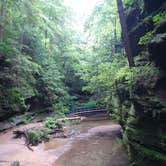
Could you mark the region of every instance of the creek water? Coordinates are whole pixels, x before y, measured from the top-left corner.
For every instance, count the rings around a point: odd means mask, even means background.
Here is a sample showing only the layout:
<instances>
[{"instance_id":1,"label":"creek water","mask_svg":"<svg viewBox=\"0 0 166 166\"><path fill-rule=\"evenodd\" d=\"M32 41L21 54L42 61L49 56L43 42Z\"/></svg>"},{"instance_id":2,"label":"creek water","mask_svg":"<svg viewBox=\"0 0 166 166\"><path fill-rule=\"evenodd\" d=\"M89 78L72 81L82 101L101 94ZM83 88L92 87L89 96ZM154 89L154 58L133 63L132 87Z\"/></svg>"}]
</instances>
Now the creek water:
<instances>
[{"instance_id":1,"label":"creek water","mask_svg":"<svg viewBox=\"0 0 166 166\"><path fill-rule=\"evenodd\" d=\"M69 136L71 133L71 138L66 141L67 142L59 141L57 145L57 140L54 140L46 144L46 149L51 149L55 147L59 144L61 147L64 142L64 150L64 151L53 164L55 166L129 166L129 162L125 151L120 141L118 141L118 137L120 134L120 126L115 123L115 122L109 120L106 120L102 121L95 121L83 122L80 124L71 126L68 130Z\"/></svg>"},{"instance_id":2,"label":"creek water","mask_svg":"<svg viewBox=\"0 0 166 166\"><path fill-rule=\"evenodd\" d=\"M50 140L48 143L43 143L36 147L33 147L34 151L33 152L29 151L26 147L22 145L24 140L16 140L12 139L11 135L10 135L12 131L6 133L0 136L0 166L9 166L14 161L19 161L21 166L129 166L128 158L126 152L118 138L120 134L120 126L116 122L109 120L103 120L99 121L92 121L82 122L79 124L71 125L66 127L65 130L66 134L70 137L63 139L58 138Z\"/></svg>"}]
</instances>

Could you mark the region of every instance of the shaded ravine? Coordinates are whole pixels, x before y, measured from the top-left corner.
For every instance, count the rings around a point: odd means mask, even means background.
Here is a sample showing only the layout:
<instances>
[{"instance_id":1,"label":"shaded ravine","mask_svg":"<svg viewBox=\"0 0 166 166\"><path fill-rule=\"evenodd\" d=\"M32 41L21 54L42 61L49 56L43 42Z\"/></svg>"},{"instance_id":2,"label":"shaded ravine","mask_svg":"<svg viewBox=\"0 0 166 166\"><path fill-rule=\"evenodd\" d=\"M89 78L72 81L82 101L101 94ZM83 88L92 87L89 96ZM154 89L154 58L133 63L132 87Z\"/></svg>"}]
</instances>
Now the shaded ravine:
<instances>
[{"instance_id":1,"label":"shaded ravine","mask_svg":"<svg viewBox=\"0 0 166 166\"><path fill-rule=\"evenodd\" d=\"M121 143L118 143L117 139L120 132L120 126L113 121L107 120L100 121L93 121L83 122L80 124L68 126L65 130L70 137L66 139L54 139L49 141L48 143L42 144L34 148L33 146L34 152L29 151L24 145L24 140L16 140L12 138L12 129L6 133L0 134L0 166L7 166L14 161L19 161L22 166L52 166L50 165L57 166L83 166L87 165L94 166L129 166L129 162L125 151ZM23 126L20 128L25 128L28 126ZM38 124L30 124L33 125L40 125Z\"/></svg>"}]
</instances>

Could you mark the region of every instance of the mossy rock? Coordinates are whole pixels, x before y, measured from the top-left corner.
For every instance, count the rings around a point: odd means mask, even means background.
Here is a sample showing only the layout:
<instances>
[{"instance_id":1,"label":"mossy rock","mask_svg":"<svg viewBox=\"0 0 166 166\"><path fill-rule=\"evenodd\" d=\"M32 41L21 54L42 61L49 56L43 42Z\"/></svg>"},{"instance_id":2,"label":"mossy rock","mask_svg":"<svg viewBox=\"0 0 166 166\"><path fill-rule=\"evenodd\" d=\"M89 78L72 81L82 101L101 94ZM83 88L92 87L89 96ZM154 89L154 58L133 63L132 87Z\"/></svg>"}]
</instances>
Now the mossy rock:
<instances>
[{"instance_id":1,"label":"mossy rock","mask_svg":"<svg viewBox=\"0 0 166 166\"><path fill-rule=\"evenodd\" d=\"M132 127L127 127L125 131L125 133L129 139L130 141L134 141L138 142L142 145L144 145L149 148L152 149L156 150L163 153L166 153L166 137L165 137L166 135L161 135L157 133L156 133L135 128L136 129L130 128Z\"/></svg>"},{"instance_id":2,"label":"mossy rock","mask_svg":"<svg viewBox=\"0 0 166 166\"><path fill-rule=\"evenodd\" d=\"M166 162L166 155L163 153L161 153L159 152L146 147L135 142L131 142L130 140L129 146L129 150L131 154L131 161L134 161L136 165L137 166L165 166Z\"/></svg>"},{"instance_id":3,"label":"mossy rock","mask_svg":"<svg viewBox=\"0 0 166 166\"><path fill-rule=\"evenodd\" d=\"M164 70L166 70L166 58L164 50L165 50L166 46L166 33L162 34L158 34L155 36L154 37L148 45L149 53L150 51L151 57L150 55L151 60L153 60L158 67Z\"/></svg>"},{"instance_id":4,"label":"mossy rock","mask_svg":"<svg viewBox=\"0 0 166 166\"><path fill-rule=\"evenodd\" d=\"M136 56L137 55L142 51L144 50L144 47L138 44L140 39L140 37L144 36L147 32L151 31L155 28L154 27L152 16L150 16L146 18L139 23L133 28L129 31L129 37L131 45L132 53L132 54Z\"/></svg>"}]
</instances>

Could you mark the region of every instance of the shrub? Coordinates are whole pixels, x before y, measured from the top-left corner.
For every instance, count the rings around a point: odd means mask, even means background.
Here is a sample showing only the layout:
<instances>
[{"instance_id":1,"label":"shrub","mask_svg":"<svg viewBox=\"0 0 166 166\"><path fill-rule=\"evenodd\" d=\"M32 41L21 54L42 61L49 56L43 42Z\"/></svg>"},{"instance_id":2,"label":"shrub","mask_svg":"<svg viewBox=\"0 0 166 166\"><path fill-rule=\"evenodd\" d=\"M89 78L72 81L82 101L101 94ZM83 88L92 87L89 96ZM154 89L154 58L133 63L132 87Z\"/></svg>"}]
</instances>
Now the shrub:
<instances>
[{"instance_id":1,"label":"shrub","mask_svg":"<svg viewBox=\"0 0 166 166\"><path fill-rule=\"evenodd\" d=\"M85 107L96 107L97 104L96 101L92 100L88 101L90 102L84 103L80 106Z\"/></svg>"},{"instance_id":2,"label":"shrub","mask_svg":"<svg viewBox=\"0 0 166 166\"><path fill-rule=\"evenodd\" d=\"M132 88L134 91L134 87L135 87L139 84L144 85L144 87L146 87L153 88L153 87L155 83L156 78L158 77L159 73L159 69L154 66L154 64L148 64L144 66L139 66L131 69L127 66L124 66L126 67L120 69L115 79L116 81L120 81L119 83L118 85L121 86L125 86L122 88L127 88L131 90ZM121 81L119 80L123 80ZM152 81L153 79L154 81Z\"/></svg>"},{"instance_id":3,"label":"shrub","mask_svg":"<svg viewBox=\"0 0 166 166\"><path fill-rule=\"evenodd\" d=\"M160 23L166 19L166 13L165 12L161 12L159 13L154 16L153 17L153 23L156 25L160 24Z\"/></svg>"},{"instance_id":4,"label":"shrub","mask_svg":"<svg viewBox=\"0 0 166 166\"><path fill-rule=\"evenodd\" d=\"M36 145L43 141L43 140L47 140L49 138L47 136L48 132L44 130L39 130L29 129L31 130L27 130L25 133L27 141L28 144L32 145Z\"/></svg>"},{"instance_id":5,"label":"shrub","mask_svg":"<svg viewBox=\"0 0 166 166\"><path fill-rule=\"evenodd\" d=\"M55 118L50 117L46 118L46 120L44 122L45 127L46 127L50 129L57 129L55 128L59 129L62 128L62 124L58 123L53 119Z\"/></svg>"},{"instance_id":6,"label":"shrub","mask_svg":"<svg viewBox=\"0 0 166 166\"><path fill-rule=\"evenodd\" d=\"M141 37L139 41L139 45L145 45L151 40L153 36L153 32L151 31L149 32L148 32L143 36Z\"/></svg>"}]
</instances>

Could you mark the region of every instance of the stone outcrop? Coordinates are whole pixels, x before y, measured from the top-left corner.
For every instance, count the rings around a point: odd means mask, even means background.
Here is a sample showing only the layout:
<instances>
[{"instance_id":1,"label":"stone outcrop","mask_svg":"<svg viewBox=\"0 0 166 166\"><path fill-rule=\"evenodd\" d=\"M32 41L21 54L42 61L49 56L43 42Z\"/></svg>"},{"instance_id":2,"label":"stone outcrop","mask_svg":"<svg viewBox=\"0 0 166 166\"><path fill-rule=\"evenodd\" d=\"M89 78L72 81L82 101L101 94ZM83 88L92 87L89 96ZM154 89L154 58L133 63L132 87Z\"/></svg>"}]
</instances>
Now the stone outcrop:
<instances>
[{"instance_id":1,"label":"stone outcrop","mask_svg":"<svg viewBox=\"0 0 166 166\"><path fill-rule=\"evenodd\" d=\"M165 8L166 4L164 0L153 1L151 0L144 0L144 4L141 5L145 7L142 12L136 12L139 13L137 23L134 22L134 24L128 26L130 40L132 44L132 51L134 56L139 54L137 61L141 65L145 65L150 62L154 63L158 70L158 72L153 68L151 69L153 74L149 75L142 73L142 78L135 81L135 83L131 85L124 79L117 81L115 85L116 90L112 96L112 105L113 113L118 120L121 125L123 129L123 139L129 155L131 162L132 166L166 166L166 58L165 54L166 44L166 18L156 23L154 21L154 16L158 15L165 12ZM139 45L140 38L148 33L148 32L152 33L150 39L143 46ZM127 15L127 24L130 24L134 18L132 18L132 13L142 9L132 9Z\"/></svg>"}]
</instances>

